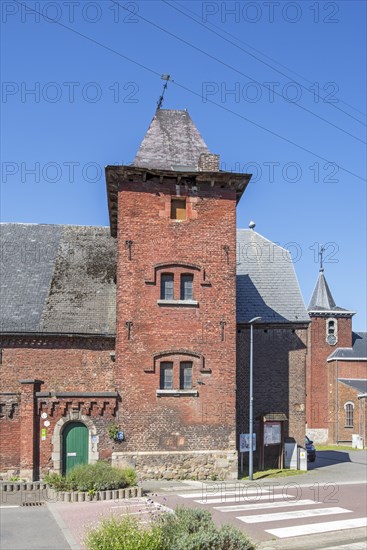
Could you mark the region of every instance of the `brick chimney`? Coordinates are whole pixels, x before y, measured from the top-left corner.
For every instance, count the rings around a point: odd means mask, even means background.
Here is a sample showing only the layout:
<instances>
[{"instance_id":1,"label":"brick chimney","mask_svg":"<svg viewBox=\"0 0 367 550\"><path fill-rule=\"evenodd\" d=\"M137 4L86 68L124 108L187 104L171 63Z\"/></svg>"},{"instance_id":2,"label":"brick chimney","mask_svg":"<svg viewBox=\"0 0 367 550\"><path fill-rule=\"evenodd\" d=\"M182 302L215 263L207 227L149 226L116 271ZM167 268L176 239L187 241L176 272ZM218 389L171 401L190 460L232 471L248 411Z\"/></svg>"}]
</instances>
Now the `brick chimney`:
<instances>
[{"instance_id":1,"label":"brick chimney","mask_svg":"<svg viewBox=\"0 0 367 550\"><path fill-rule=\"evenodd\" d=\"M219 168L220 156L216 154L206 153L201 153L199 159L198 163L198 167L199 171L208 172L215 172L219 171Z\"/></svg>"}]
</instances>

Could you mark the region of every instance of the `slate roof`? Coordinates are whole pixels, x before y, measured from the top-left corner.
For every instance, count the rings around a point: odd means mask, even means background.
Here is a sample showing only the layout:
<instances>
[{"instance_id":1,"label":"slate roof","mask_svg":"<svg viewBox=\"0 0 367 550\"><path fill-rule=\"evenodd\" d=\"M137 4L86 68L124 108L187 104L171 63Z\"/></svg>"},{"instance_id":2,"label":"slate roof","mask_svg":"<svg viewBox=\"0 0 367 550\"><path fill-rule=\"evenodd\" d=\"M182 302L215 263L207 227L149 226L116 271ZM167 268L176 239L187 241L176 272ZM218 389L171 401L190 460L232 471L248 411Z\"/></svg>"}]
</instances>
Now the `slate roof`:
<instances>
[{"instance_id":1,"label":"slate roof","mask_svg":"<svg viewBox=\"0 0 367 550\"><path fill-rule=\"evenodd\" d=\"M360 393L367 393L367 379L341 379L340 377L339 381L348 386L356 390Z\"/></svg>"},{"instance_id":2,"label":"slate roof","mask_svg":"<svg viewBox=\"0 0 367 550\"><path fill-rule=\"evenodd\" d=\"M309 312L318 312L320 313L334 311L332 312L349 313L354 313L342 308L337 306L333 298L329 287L324 274L324 270L322 267L320 270L318 279L315 287L309 304L307 308Z\"/></svg>"},{"instance_id":3,"label":"slate roof","mask_svg":"<svg viewBox=\"0 0 367 550\"><path fill-rule=\"evenodd\" d=\"M115 334L115 274L116 270L115 249L115 240L110 236L108 227L92 227L57 225L0 223L0 240L2 255L0 270L0 332L23 333L110 334Z\"/></svg>"},{"instance_id":4,"label":"slate roof","mask_svg":"<svg viewBox=\"0 0 367 550\"><path fill-rule=\"evenodd\" d=\"M266 239L253 230L240 228L237 232L237 323L246 323L254 317L261 316L263 323L298 323L310 321L303 300L294 268L288 251Z\"/></svg>"},{"instance_id":5,"label":"slate roof","mask_svg":"<svg viewBox=\"0 0 367 550\"><path fill-rule=\"evenodd\" d=\"M352 332L352 348L338 348L329 356L327 360L330 361L339 359L340 360L356 360L360 359L367 360L367 332L360 332L356 333Z\"/></svg>"},{"instance_id":6,"label":"slate roof","mask_svg":"<svg viewBox=\"0 0 367 550\"><path fill-rule=\"evenodd\" d=\"M197 171L199 157L201 153L209 153L209 150L200 133L196 127L187 111L158 109L155 114L133 162L133 166L179 171L181 169L187 171Z\"/></svg>"},{"instance_id":7,"label":"slate roof","mask_svg":"<svg viewBox=\"0 0 367 550\"><path fill-rule=\"evenodd\" d=\"M0 332L11 333L93 334L114 335L116 330L115 307L116 298L115 275L116 271L115 240L109 236L109 227L97 227L6 223L0 225L0 240L2 252L0 279ZM272 243L254 231L248 230L237 230L237 322L245 323L255 316L261 316L264 323L309 322L297 279L288 251Z\"/></svg>"}]
</instances>

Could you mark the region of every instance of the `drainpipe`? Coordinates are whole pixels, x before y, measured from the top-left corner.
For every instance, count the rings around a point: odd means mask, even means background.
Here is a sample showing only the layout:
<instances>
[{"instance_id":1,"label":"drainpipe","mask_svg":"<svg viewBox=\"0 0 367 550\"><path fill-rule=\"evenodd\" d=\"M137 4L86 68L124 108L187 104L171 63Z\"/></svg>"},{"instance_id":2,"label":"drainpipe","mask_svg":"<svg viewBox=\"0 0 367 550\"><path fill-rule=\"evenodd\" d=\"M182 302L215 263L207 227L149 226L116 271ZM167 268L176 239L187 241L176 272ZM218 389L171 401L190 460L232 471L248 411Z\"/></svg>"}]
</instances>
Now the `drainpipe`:
<instances>
[{"instance_id":1,"label":"drainpipe","mask_svg":"<svg viewBox=\"0 0 367 550\"><path fill-rule=\"evenodd\" d=\"M338 393L338 360L336 360L336 444L340 443L339 442L339 412Z\"/></svg>"}]
</instances>

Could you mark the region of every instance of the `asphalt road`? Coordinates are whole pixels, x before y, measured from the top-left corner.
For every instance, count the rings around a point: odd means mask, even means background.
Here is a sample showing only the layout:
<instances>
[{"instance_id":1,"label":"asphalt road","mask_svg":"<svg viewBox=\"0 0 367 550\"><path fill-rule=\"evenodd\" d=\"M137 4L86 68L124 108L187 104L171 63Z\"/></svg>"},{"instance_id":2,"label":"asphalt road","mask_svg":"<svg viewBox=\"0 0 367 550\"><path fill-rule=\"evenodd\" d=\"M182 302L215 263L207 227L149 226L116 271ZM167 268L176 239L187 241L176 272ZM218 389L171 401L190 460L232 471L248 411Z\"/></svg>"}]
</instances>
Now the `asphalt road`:
<instances>
[{"instance_id":1,"label":"asphalt road","mask_svg":"<svg viewBox=\"0 0 367 550\"><path fill-rule=\"evenodd\" d=\"M367 508L367 451L319 451L315 463L309 464L310 471L303 475L275 479L265 478L260 481L230 483L168 482L146 482L142 486L152 492L151 501L144 499L133 499L122 502L55 503L47 500L47 493L2 493L0 506L1 520L1 550L78 550L82 548L85 531L95 524L102 515L117 514L135 514L142 522L150 521L157 512L157 505L173 508L177 505L202 507L211 511L216 524L232 523L258 541L261 549L308 550L322 549L335 550L367 550L367 530L366 526ZM42 506L28 506L32 503L45 502Z\"/></svg>"},{"instance_id":2,"label":"asphalt road","mask_svg":"<svg viewBox=\"0 0 367 550\"><path fill-rule=\"evenodd\" d=\"M0 546L1 550L69 550L70 546L53 516L45 505L38 507L6 507L10 505L2 505L0 510L1 516Z\"/></svg>"}]
</instances>

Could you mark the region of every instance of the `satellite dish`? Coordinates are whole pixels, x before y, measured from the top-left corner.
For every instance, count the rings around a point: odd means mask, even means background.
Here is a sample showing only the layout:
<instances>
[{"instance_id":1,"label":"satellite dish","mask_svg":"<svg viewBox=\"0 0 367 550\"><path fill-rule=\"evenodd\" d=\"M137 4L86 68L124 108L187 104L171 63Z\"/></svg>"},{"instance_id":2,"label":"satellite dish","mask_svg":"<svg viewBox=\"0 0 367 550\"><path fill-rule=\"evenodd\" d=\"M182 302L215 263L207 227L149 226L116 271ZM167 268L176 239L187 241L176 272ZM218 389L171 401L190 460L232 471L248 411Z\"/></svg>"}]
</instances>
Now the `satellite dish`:
<instances>
[{"instance_id":1,"label":"satellite dish","mask_svg":"<svg viewBox=\"0 0 367 550\"><path fill-rule=\"evenodd\" d=\"M253 230L254 229L256 225L254 221L250 221L249 226L249 228Z\"/></svg>"}]
</instances>

